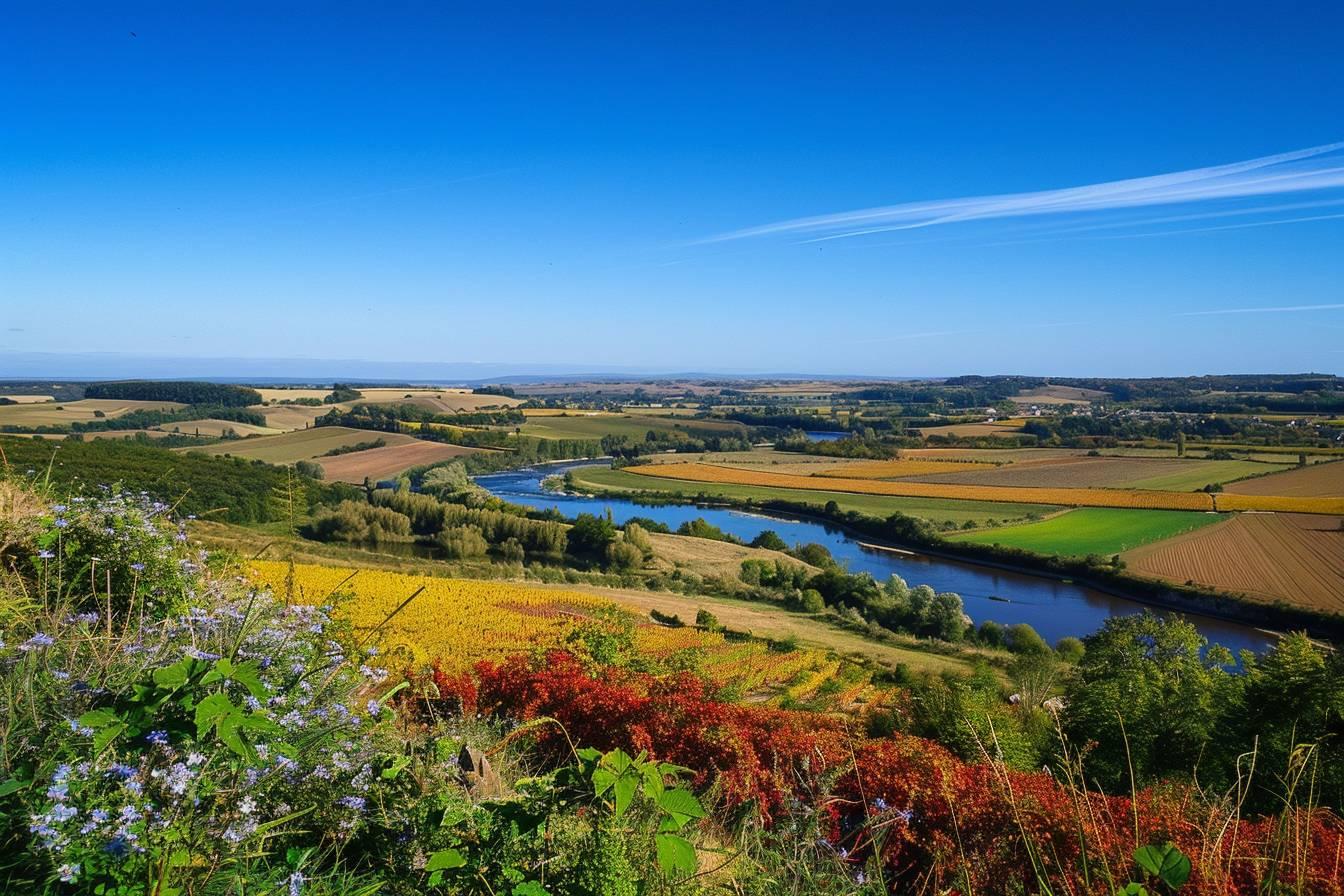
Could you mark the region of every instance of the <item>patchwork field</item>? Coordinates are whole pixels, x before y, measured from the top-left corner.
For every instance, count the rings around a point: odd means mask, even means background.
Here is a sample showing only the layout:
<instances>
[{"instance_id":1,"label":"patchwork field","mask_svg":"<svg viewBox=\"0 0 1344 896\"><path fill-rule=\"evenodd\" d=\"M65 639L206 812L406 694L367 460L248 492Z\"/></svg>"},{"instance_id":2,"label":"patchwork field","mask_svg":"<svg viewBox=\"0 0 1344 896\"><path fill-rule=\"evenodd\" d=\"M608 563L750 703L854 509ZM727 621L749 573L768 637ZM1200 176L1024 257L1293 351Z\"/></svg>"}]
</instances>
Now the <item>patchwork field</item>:
<instances>
[{"instance_id":1,"label":"patchwork field","mask_svg":"<svg viewBox=\"0 0 1344 896\"><path fill-rule=\"evenodd\" d=\"M465 389L415 389L393 388L369 388L360 390L364 396L350 403L351 405L368 404L414 404L441 413L471 412L485 408L509 408L523 403L523 399L507 396L487 394L475 394Z\"/></svg>"},{"instance_id":2,"label":"patchwork field","mask_svg":"<svg viewBox=\"0 0 1344 896\"><path fill-rule=\"evenodd\" d=\"M625 471L585 466L574 471L574 478L578 486L592 489L630 492L657 491L671 496L748 499L760 502L778 500L821 507L833 500L840 509L884 518L897 512L939 523L947 522L957 525L970 521L980 524L990 520L1013 521L1062 509L1058 507L929 498L890 497L821 490L800 491L795 489L759 487L721 483L662 480Z\"/></svg>"},{"instance_id":3,"label":"patchwork field","mask_svg":"<svg viewBox=\"0 0 1344 896\"><path fill-rule=\"evenodd\" d=\"M411 443L427 444L407 435L396 433L386 433L335 426L327 426L206 446L182 449L210 454L249 458L276 464L291 464L301 460L315 460L333 450L382 439L391 447Z\"/></svg>"},{"instance_id":4,"label":"patchwork field","mask_svg":"<svg viewBox=\"0 0 1344 896\"><path fill-rule=\"evenodd\" d=\"M680 421L674 418L656 416L603 414L591 416L551 416L531 418L521 427L523 435L555 439L597 440L609 434L642 440L650 430L661 434L679 432L689 435L726 435L745 434L745 427L738 423L723 421L693 420Z\"/></svg>"},{"instance_id":5,"label":"patchwork field","mask_svg":"<svg viewBox=\"0 0 1344 896\"><path fill-rule=\"evenodd\" d=\"M892 479L940 474L962 474L971 473L981 468L993 471L992 465L966 462L912 459L899 459L882 461L868 461L857 463L844 463L816 470L813 475L825 477L834 477L860 479ZM771 472L789 472L772 467Z\"/></svg>"},{"instance_id":6,"label":"patchwork field","mask_svg":"<svg viewBox=\"0 0 1344 896\"><path fill-rule=\"evenodd\" d=\"M1216 523L1226 518L1214 513L1102 508L1080 508L1037 522L949 535L950 540L999 545L1041 553L1065 556L1085 556L1090 554L1110 556Z\"/></svg>"},{"instance_id":7,"label":"patchwork field","mask_svg":"<svg viewBox=\"0 0 1344 896\"><path fill-rule=\"evenodd\" d=\"M1266 477L1246 480L1229 485L1225 490L1230 493L1244 495L1321 496L1344 496L1344 460L1312 465L1301 468L1294 468Z\"/></svg>"},{"instance_id":8,"label":"patchwork field","mask_svg":"<svg viewBox=\"0 0 1344 896\"><path fill-rule=\"evenodd\" d=\"M281 434L284 430L225 420L203 419L163 425L155 429L166 432L205 437L220 437L231 431L240 437L276 435Z\"/></svg>"},{"instance_id":9,"label":"patchwork field","mask_svg":"<svg viewBox=\"0 0 1344 896\"><path fill-rule=\"evenodd\" d=\"M1076 488L1127 488L1175 491L1193 491L1210 484L1226 482L1247 476L1284 469L1283 465L1269 465L1246 461L1219 461L1167 458L1073 456L1021 461L995 468L965 468L928 475L910 474L923 482L1039 488L1071 487Z\"/></svg>"},{"instance_id":10,"label":"patchwork field","mask_svg":"<svg viewBox=\"0 0 1344 896\"><path fill-rule=\"evenodd\" d=\"M841 492L906 497L941 498L971 501L1166 510L1269 510L1320 513L1344 513L1344 498L1323 498L1228 495L1225 503L1217 496L1196 492L1056 487L1027 487L936 483L905 480L868 480L783 474L693 463L632 466L628 472L652 478L801 490L823 489Z\"/></svg>"},{"instance_id":11,"label":"patchwork field","mask_svg":"<svg viewBox=\"0 0 1344 896\"><path fill-rule=\"evenodd\" d=\"M360 484L367 478L376 481L392 478L408 469L441 462L472 453L477 450L449 444L412 439L410 443L399 444L365 450L319 459L328 480Z\"/></svg>"},{"instance_id":12,"label":"patchwork field","mask_svg":"<svg viewBox=\"0 0 1344 896\"><path fill-rule=\"evenodd\" d=\"M263 414L268 427L283 431L292 431L310 427L317 418L331 411L331 406L315 407L296 405L262 405L250 408Z\"/></svg>"},{"instance_id":13,"label":"patchwork field","mask_svg":"<svg viewBox=\"0 0 1344 896\"><path fill-rule=\"evenodd\" d=\"M55 402L55 396L49 395L19 394L1 394L0 398L16 403L21 404L51 402Z\"/></svg>"},{"instance_id":14,"label":"patchwork field","mask_svg":"<svg viewBox=\"0 0 1344 896\"><path fill-rule=\"evenodd\" d=\"M920 426L918 431L925 436L947 436L961 438L1012 436L1017 435L1023 426L1022 421L1013 421L990 423L986 422Z\"/></svg>"},{"instance_id":15,"label":"patchwork field","mask_svg":"<svg viewBox=\"0 0 1344 896\"><path fill-rule=\"evenodd\" d=\"M11 405L0 405L0 426L9 425L27 427L68 425L75 422L88 422L98 419L114 419L136 410L172 410L184 407L184 405L172 402L105 399L84 399L61 403L27 403Z\"/></svg>"},{"instance_id":16,"label":"patchwork field","mask_svg":"<svg viewBox=\"0 0 1344 896\"><path fill-rule=\"evenodd\" d=\"M1035 405L1089 403L1093 401L1103 401L1111 398L1107 392L1077 387L1051 385L1032 390L1025 390L1011 399L1020 404L1037 404Z\"/></svg>"},{"instance_id":17,"label":"patchwork field","mask_svg":"<svg viewBox=\"0 0 1344 896\"><path fill-rule=\"evenodd\" d=\"M1339 613L1344 611L1344 517L1258 513L1236 515L1223 523L1133 550L1123 555L1131 571L1177 583L1190 582L1260 598L1282 600L1311 609Z\"/></svg>"}]
</instances>

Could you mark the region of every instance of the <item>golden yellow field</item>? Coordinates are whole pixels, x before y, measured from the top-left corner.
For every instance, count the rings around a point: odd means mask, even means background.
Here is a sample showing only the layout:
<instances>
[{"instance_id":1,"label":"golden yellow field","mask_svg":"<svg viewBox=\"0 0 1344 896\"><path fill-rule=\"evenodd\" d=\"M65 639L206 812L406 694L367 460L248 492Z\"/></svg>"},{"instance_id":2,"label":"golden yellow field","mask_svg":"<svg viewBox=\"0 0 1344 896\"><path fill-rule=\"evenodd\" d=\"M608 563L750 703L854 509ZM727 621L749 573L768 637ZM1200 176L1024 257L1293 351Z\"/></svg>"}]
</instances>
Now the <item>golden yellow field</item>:
<instances>
[{"instance_id":1,"label":"golden yellow field","mask_svg":"<svg viewBox=\"0 0 1344 896\"><path fill-rule=\"evenodd\" d=\"M338 612L360 632L371 631L419 588L425 589L386 625L379 636L385 650L403 649L415 665L436 659L449 670L464 670L480 660L563 646L576 625L599 608L622 606L606 598L571 590L537 587L510 582L462 580L312 564L295 564L292 595L297 602L324 603L336 593L353 595L339 604ZM768 691L800 697L807 681L815 681L812 691L827 679L815 673L832 666L825 654L812 648L776 653L758 641L729 641L721 634L700 631L692 627L672 628L647 622L636 626L635 646L643 654L664 659L678 652L694 650L700 658L699 669L717 683L733 686L743 693ZM277 561L255 561L250 564L252 580L280 595L286 592L289 564Z\"/></svg>"},{"instance_id":2,"label":"golden yellow field","mask_svg":"<svg viewBox=\"0 0 1344 896\"><path fill-rule=\"evenodd\" d=\"M803 490L819 490L903 497L923 497L1013 503L1100 507L1207 511L1219 510L1267 510L1335 514L1344 513L1344 498L1295 498L1274 496L1218 495L1216 508L1213 496L1206 493L1127 489L1016 487L948 484L780 474L691 463L627 467L625 472L658 478Z\"/></svg>"}]
</instances>

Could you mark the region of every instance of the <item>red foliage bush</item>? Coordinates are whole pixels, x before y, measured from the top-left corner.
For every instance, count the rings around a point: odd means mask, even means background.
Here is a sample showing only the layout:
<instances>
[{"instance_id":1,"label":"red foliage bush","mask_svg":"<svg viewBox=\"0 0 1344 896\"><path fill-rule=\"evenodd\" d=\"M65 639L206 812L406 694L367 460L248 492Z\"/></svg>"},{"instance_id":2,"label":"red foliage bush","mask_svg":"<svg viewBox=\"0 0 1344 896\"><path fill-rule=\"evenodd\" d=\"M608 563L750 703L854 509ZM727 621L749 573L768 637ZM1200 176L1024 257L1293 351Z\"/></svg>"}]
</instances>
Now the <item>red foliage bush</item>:
<instances>
[{"instance_id":1,"label":"red foliage bush","mask_svg":"<svg viewBox=\"0 0 1344 896\"><path fill-rule=\"evenodd\" d=\"M1046 773L1013 772L996 763L965 763L934 742L903 735L875 739L853 736L843 718L722 702L695 676L654 677L612 669L590 670L568 653L555 650L539 661L523 656L477 665L474 676L434 674L435 685L452 707L520 720L546 716L559 720L575 743L606 749L646 750L655 757L693 769L696 785L711 792L724 813L751 811L768 824L802 800L831 819L830 841L858 861L879 850L886 879L895 891L1038 892L1048 887L1059 894L1110 893L1133 874L1132 852L1137 845L1174 841L1191 859L1195 871L1185 892L1206 896L1262 893L1271 874L1289 891L1344 896L1344 831L1337 816L1321 811L1257 820L1238 820L1203 800L1189 787L1173 786L1138 793L1136 801L1065 787ZM570 748L560 733L538 729L539 744L562 761Z\"/></svg>"}]
</instances>

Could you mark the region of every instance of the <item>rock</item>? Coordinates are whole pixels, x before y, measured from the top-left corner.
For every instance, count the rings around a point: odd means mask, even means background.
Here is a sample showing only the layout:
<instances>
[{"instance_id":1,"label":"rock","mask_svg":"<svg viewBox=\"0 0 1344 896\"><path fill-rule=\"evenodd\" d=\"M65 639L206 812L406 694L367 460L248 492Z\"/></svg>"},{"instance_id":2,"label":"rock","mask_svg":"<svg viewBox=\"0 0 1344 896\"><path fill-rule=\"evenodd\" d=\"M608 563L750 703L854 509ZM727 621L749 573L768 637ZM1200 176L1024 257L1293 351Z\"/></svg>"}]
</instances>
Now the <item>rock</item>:
<instances>
[{"instance_id":1,"label":"rock","mask_svg":"<svg viewBox=\"0 0 1344 896\"><path fill-rule=\"evenodd\" d=\"M498 774L493 768L485 754L468 745L464 745L459 754L459 779L474 801L478 801L499 798L505 795L504 785Z\"/></svg>"}]
</instances>

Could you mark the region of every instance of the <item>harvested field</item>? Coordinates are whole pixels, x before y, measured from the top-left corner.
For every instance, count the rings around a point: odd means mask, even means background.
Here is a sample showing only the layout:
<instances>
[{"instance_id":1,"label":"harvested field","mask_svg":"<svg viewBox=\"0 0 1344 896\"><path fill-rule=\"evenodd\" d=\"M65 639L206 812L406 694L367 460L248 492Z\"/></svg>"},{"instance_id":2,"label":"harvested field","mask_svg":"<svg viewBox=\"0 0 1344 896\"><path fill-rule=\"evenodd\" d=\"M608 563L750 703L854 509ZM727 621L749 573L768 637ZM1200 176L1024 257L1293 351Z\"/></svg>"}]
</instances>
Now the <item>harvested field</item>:
<instances>
[{"instance_id":1,"label":"harvested field","mask_svg":"<svg viewBox=\"0 0 1344 896\"><path fill-rule=\"evenodd\" d=\"M1230 495L1227 505L1214 502L1214 496L1200 492L1178 492L1128 489L1040 488L856 479L779 474L702 464L686 463L642 466L626 468L632 474L688 481L731 484L803 490L825 490L887 496L943 498L974 501L1095 507L1176 510L1250 510L1259 509L1316 513L1344 513L1344 498L1306 498Z\"/></svg>"},{"instance_id":2,"label":"harvested field","mask_svg":"<svg viewBox=\"0 0 1344 896\"><path fill-rule=\"evenodd\" d=\"M328 480L360 484L367 478L377 481L391 478L404 471L414 467L437 463L472 453L477 449L412 439L406 444L390 444L386 447L368 449L319 460Z\"/></svg>"},{"instance_id":3,"label":"harvested field","mask_svg":"<svg viewBox=\"0 0 1344 896\"><path fill-rule=\"evenodd\" d=\"M1191 582L1262 599L1283 600L1302 607L1336 613L1344 612L1344 530L1340 530L1344 517L1259 513L1239 514L1224 523L1130 551L1123 556L1132 572L1178 583Z\"/></svg>"},{"instance_id":4,"label":"harvested field","mask_svg":"<svg viewBox=\"0 0 1344 896\"><path fill-rule=\"evenodd\" d=\"M813 573L820 571L784 553L696 537L649 533L655 553L655 564L669 572L675 569L686 567L702 575L711 574L736 578L741 570L742 561L750 559L763 560L772 563L781 562L790 567L804 568Z\"/></svg>"},{"instance_id":5,"label":"harvested field","mask_svg":"<svg viewBox=\"0 0 1344 896\"><path fill-rule=\"evenodd\" d=\"M1004 423L988 423L988 422L922 426L918 428L920 434L927 437L946 436L960 438L1016 436L1022 428L1022 421L1011 421Z\"/></svg>"},{"instance_id":6,"label":"harvested field","mask_svg":"<svg viewBox=\"0 0 1344 896\"><path fill-rule=\"evenodd\" d=\"M895 459L891 460L841 464L816 470L816 476L862 479L889 479L940 474L972 473L977 470L993 471L992 465L969 462ZM772 471L785 472L772 467Z\"/></svg>"},{"instance_id":7,"label":"harvested field","mask_svg":"<svg viewBox=\"0 0 1344 896\"><path fill-rule=\"evenodd\" d=\"M9 425L27 427L68 425L75 422L88 422L98 419L114 419L136 410L174 410L186 406L175 402L122 400L116 399L85 399L61 403L31 403L11 405L0 405L0 426Z\"/></svg>"},{"instance_id":8,"label":"harvested field","mask_svg":"<svg viewBox=\"0 0 1344 896\"><path fill-rule=\"evenodd\" d=\"M0 395L0 399L5 399L18 404L27 404L49 402L55 402L55 397L51 395L11 394Z\"/></svg>"},{"instance_id":9,"label":"harvested field","mask_svg":"<svg viewBox=\"0 0 1344 896\"><path fill-rule=\"evenodd\" d=\"M317 418L331 411L331 406L315 407L296 405L268 405L266 406L254 406L250 409L263 414L268 427L283 431L293 431L310 427Z\"/></svg>"},{"instance_id":10,"label":"harvested field","mask_svg":"<svg viewBox=\"0 0 1344 896\"><path fill-rule=\"evenodd\" d=\"M254 389L262 396L263 401L269 402L292 401L303 399L312 399L321 400L332 393L330 388L258 388Z\"/></svg>"},{"instance_id":11,"label":"harvested field","mask_svg":"<svg viewBox=\"0 0 1344 896\"><path fill-rule=\"evenodd\" d=\"M371 404L398 404L409 403L442 413L470 412L489 407L510 408L522 403L522 399L502 395L476 394L464 389L439 389L369 388L360 390L364 396L348 405Z\"/></svg>"},{"instance_id":12,"label":"harvested field","mask_svg":"<svg viewBox=\"0 0 1344 896\"><path fill-rule=\"evenodd\" d=\"M901 450L901 457L908 459L936 459L966 461L978 461L998 464L1061 457L1085 456L1087 449L1061 448L916 448Z\"/></svg>"},{"instance_id":13,"label":"harvested field","mask_svg":"<svg viewBox=\"0 0 1344 896\"><path fill-rule=\"evenodd\" d=\"M681 420L676 418L652 416L607 414L589 416L581 415L531 418L521 428L524 435L556 439L597 440L608 434L643 440L649 431L664 434L682 432L689 436L702 435L739 435L745 433L745 427L735 422L695 419Z\"/></svg>"},{"instance_id":14,"label":"harvested field","mask_svg":"<svg viewBox=\"0 0 1344 896\"><path fill-rule=\"evenodd\" d=\"M1301 468L1294 468L1269 476L1233 483L1224 490L1229 493L1243 495L1274 495L1304 497L1344 496L1344 460L1329 463L1316 464Z\"/></svg>"},{"instance_id":15,"label":"harvested field","mask_svg":"<svg viewBox=\"0 0 1344 896\"><path fill-rule=\"evenodd\" d=\"M1245 461L1215 461L1166 458L1074 456L1021 461L997 468L964 468L935 475L918 475L918 481L957 484L1005 486L1032 488L1072 487L1077 488L1133 488L1175 491L1193 491L1207 485L1282 468Z\"/></svg>"},{"instance_id":16,"label":"harvested field","mask_svg":"<svg viewBox=\"0 0 1344 896\"><path fill-rule=\"evenodd\" d=\"M1038 405L1059 404L1085 404L1094 401L1108 400L1111 396L1107 392L1076 387L1050 385L1033 390L1025 390L1011 399L1019 404L1034 404Z\"/></svg>"},{"instance_id":17,"label":"harvested field","mask_svg":"<svg viewBox=\"0 0 1344 896\"><path fill-rule=\"evenodd\" d=\"M288 464L303 460L315 460L333 450L382 439L390 447L412 443L426 444L404 434L388 433L334 426L327 426L270 436L264 436L226 442L210 446L179 449L214 454L255 459L277 464Z\"/></svg>"},{"instance_id":18,"label":"harvested field","mask_svg":"<svg viewBox=\"0 0 1344 896\"><path fill-rule=\"evenodd\" d=\"M204 419L162 425L156 429L163 432L205 437L221 437L226 433L231 431L241 438L281 434L283 430L243 423L216 419Z\"/></svg>"}]
</instances>

